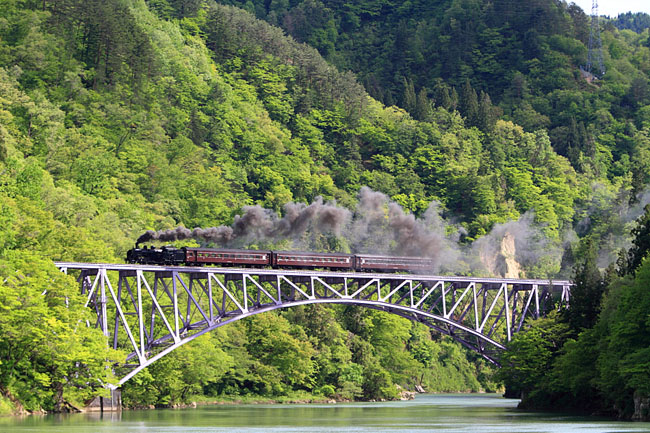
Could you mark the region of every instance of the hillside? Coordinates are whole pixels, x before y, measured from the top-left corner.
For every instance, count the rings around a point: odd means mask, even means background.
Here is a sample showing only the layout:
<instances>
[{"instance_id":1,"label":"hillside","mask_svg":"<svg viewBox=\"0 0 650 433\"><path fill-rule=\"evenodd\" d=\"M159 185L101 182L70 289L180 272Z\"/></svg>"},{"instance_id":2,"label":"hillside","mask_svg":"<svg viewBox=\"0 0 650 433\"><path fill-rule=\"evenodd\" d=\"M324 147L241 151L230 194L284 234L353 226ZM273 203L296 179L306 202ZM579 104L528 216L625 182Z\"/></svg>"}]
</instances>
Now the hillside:
<instances>
[{"instance_id":1,"label":"hillside","mask_svg":"<svg viewBox=\"0 0 650 433\"><path fill-rule=\"evenodd\" d=\"M363 1L353 3L308 0L289 3L227 0L219 3L235 4L282 28L296 39L316 47L324 57L340 68L353 70L371 95L388 105L397 104L422 121L431 117L430 105L458 109L469 125L489 130L492 118L501 116L520 125L527 131L546 130L555 152L566 157L581 175L623 183L638 193L648 181L649 168L637 143L647 141L649 92L648 88L650 69L649 57L650 39L648 31L641 23L645 17L641 14L604 22L601 34L606 75L593 86L581 78L580 67L586 64L590 19L579 7L562 1L538 0L484 2L476 0L411 1L403 5L388 1ZM616 29L625 27L624 22L638 22L633 31Z\"/></svg>"},{"instance_id":2,"label":"hillside","mask_svg":"<svg viewBox=\"0 0 650 433\"><path fill-rule=\"evenodd\" d=\"M470 64L464 60L443 74L426 75L421 62L422 79L380 67L385 50L318 50L344 69L359 61L354 71L366 85L370 69L382 76L381 99L403 87L403 108L386 106L366 92L352 72L340 72L297 34L294 39L241 9L202 1L68 0L53 2L11 0L0 12L0 304L0 392L9 410L63 410L80 404L111 379L103 365L124 355L98 349L89 354L85 347L103 348L103 336L94 331L72 332L85 311L62 308L64 298L74 307L84 303L74 295L75 282L56 273L51 260L119 262L143 231L228 225L255 205L281 215L293 207L333 201L353 212L365 191L375 191L385 221L390 209L436 231L461 250L503 232L509 221L521 221L521 233L531 233L546 255L523 248L517 257L530 277L550 277L569 272L574 257L561 251L574 235L598 234L611 256L625 237L629 201L642 200L650 159L646 97L648 48L642 46L648 35L610 34L607 77L595 88L580 82L574 70L583 51L568 27L557 30L552 23L570 21L562 4L539 1L551 18L539 32L548 57L561 53L552 79L503 65L504 71L487 76L457 74ZM123 392L129 406L178 404L196 396L259 395L273 398L303 393L348 399L393 398L396 384L442 391L495 389L489 368L422 326L372 311L316 307L257 317L229 327L175 353L135 378ZM365 41L354 33L385 17L379 2L350 12L338 31L350 30L349 41ZM315 249L349 250L351 243L340 235L313 239ZM573 153L558 148L557 134L569 118L568 133L577 134ZM436 80L451 102L432 104L424 77ZM256 240L240 246L292 248L295 238ZM281 360L262 356L278 345L291 348ZM518 97L505 91L510 77L521 84ZM414 3L398 13L416 16L424 4ZM526 123L516 109L549 121ZM603 120L594 131L584 125L591 115ZM488 272L469 263L459 263L464 272ZM449 59L420 54L440 66ZM623 99L632 105L614 110Z\"/></svg>"}]
</instances>

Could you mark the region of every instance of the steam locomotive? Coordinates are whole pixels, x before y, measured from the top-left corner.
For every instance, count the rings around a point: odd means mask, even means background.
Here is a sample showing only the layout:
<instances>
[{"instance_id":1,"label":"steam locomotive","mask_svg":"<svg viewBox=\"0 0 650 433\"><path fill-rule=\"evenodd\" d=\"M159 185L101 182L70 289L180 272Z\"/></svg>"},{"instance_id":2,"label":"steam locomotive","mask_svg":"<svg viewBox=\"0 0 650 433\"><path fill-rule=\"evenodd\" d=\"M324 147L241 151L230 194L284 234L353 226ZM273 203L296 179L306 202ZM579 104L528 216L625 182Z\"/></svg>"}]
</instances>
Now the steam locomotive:
<instances>
[{"instance_id":1,"label":"steam locomotive","mask_svg":"<svg viewBox=\"0 0 650 433\"><path fill-rule=\"evenodd\" d=\"M397 257L361 254L322 253L314 252L282 251L229 249L193 248L186 247L176 248L171 246L139 248L137 244L134 249L127 251L126 262L135 264L204 266L204 265L281 268L290 269L307 269L324 268L332 270L365 271L376 272L421 271L427 271L434 268L434 259L415 257Z\"/></svg>"}]
</instances>

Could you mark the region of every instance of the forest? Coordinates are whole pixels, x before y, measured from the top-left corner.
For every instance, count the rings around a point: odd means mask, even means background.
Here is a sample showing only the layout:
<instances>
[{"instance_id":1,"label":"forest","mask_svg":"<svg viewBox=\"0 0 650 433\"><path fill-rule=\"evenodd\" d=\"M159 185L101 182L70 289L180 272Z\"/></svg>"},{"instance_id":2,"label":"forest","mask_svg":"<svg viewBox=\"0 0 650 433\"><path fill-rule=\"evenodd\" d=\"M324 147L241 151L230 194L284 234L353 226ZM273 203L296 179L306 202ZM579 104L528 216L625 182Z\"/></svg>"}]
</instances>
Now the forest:
<instances>
[{"instance_id":1,"label":"forest","mask_svg":"<svg viewBox=\"0 0 650 433\"><path fill-rule=\"evenodd\" d=\"M6 0L0 12L0 413L76 411L114 380L110 366L123 361L125 354L108 349L101 331L76 325L89 317L74 280L56 270L53 260L122 263L126 252L145 230L230 226L253 208L273 219L311 203L329 203L364 218L359 205L366 190L381 196L385 221L391 205L435 231L458 251L470 250L488 238L500 242L508 229L530 248L518 248L519 277L570 278L576 282L575 315L567 311L530 325L529 331L514 339L500 371L425 326L379 312L343 306L310 306L256 316L210 333L161 359L122 387L124 402L129 407L169 407L204 400L376 400L397 398L399 388L433 391L508 391L530 407L563 408L569 400L590 403L576 409L628 418L649 416L636 410L650 397L650 379L647 305L648 193L650 178L650 31L644 13L601 20L604 67L593 81L584 80L579 67L586 65L590 20L576 5L557 0L492 1L456 0L394 2L389 0L339 1L85 0ZM356 244L340 234L306 232L299 237L239 239L217 246L354 252L355 247L373 251L374 244ZM437 272L490 275L501 272L461 259ZM531 369L546 376L528 384L516 379ZM536 340L551 333L557 337L549 348ZM398 245L386 241L381 252L394 252ZM196 239L174 245L197 245Z\"/></svg>"}]
</instances>

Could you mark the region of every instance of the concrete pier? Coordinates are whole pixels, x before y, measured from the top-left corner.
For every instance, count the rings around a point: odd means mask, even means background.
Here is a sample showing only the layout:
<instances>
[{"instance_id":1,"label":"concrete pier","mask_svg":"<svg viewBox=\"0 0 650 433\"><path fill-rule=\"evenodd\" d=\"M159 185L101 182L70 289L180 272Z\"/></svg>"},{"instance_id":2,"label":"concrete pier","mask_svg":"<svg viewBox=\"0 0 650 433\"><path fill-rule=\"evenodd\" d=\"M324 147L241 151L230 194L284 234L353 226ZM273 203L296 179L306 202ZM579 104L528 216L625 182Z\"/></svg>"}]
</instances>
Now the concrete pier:
<instances>
[{"instance_id":1,"label":"concrete pier","mask_svg":"<svg viewBox=\"0 0 650 433\"><path fill-rule=\"evenodd\" d=\"M122 411L121 389L110 389L110 397L97 397L90 402L84 409L84 411L89 412L113 412Z\"/></svg>"}]
</instances>

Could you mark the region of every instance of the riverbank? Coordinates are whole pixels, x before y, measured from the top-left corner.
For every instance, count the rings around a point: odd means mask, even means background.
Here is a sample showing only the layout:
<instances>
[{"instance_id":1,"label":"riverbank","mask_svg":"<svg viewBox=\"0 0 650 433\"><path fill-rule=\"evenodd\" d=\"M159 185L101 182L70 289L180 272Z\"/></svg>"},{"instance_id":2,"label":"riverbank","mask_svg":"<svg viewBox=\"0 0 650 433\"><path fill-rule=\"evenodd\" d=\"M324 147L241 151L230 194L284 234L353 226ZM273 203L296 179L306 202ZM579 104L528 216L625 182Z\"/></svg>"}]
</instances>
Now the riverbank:
<instances>
[{"instance_id":1,"label":"riverbank","mask_svg":"<svg viewBox=\"0 0 650 433\"><path fill-rule=\"evenodd\" d=\"M306 392L295 392L288 395L282 396L270 397L255 395L233 396L227 395L216 397L200 396L196 396L186 403L176 404L167 406L141 405L143 406L134 405L120 408L127 411L136 410L165 409L176 409L215 405L264 405L287 404L324 404L351 403L351 400L336 398L336 396L330 396L316 395ZM29 412L21 408L17 408L8 398L0 395L0 416L22 416L34 414L42 415L49 413L44 411ZM399 398L393 401L413 400L417 392L405 390L398 386ZM72 412L98 412L96 408L87 407L81 408ZM369 402L375 402L378 400L363 400ZM54 414L57 412L52 412L49 414Z\"/></svg>"},{"instance_id":2,"label":"riverbank","mask_svg":"<svg viewBox=\"0 0 650 433\"><path fill-rule=\"evenodd\" d=\"M250 405L263 404L269 405L276 404L318 404L342 402L346 400L338 400L322 396L317 396L307 393L298 393L290 395L273 397L273 398L255 395L237 396L222 396L218 397L196 396L191 402L158 407L152 405L148 406L137 406L125 407L124 410L158 409L173 408L171 409L216 405L239 405L246 404Z\"/></svg>"},{"instance_id":3,"label":"riverbank","mask_svg":"<svg viewBox=\"0 0 650 433\"><path fill-rule=\"evenodd\" d=\"M150 406L135 406L123 408L125 410L156 409L157 408L183 408L214 405L237 405L246 404L253 405L298 404L323 404L352 403L353 401L332 396L315 395L307 392L295 392L284 396L268 397L255 395L235 396L218 396L220 397L197 396L188 403L160 407ZM399 398L392 401L400 401L413 400L417 392L405 390L399 387ZM378 400L363 400L363 402L375 402Z\"/></svg>"}]
</instances>

